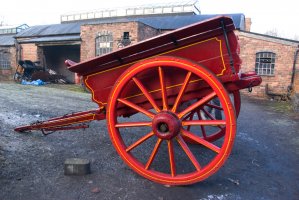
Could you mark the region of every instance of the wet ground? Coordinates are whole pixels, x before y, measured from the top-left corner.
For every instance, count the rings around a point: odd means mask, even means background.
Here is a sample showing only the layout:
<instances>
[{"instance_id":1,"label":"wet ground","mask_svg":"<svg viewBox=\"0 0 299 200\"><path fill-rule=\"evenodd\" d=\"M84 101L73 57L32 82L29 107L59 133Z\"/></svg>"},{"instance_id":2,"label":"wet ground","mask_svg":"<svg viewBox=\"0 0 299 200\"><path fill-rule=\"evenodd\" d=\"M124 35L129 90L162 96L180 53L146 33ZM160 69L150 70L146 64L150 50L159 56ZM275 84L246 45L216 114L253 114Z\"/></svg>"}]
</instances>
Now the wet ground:
<instances>
[{"instance_id":1,"label":"wet ground","mask_svg":"<svg viewBox=\"0 0 299 200\"><path fill-rule=\"evenodd\" d=\"M11 83L0 83L0 199L9 200L28 199L32 200L49 199L71 199L155 199L159 200L176 199L203 199L207 200L244 199L299 199L299 115L292 112L288 104L283 102L256 100L243 96L241 112L238 121L238 127L236 139L231 155L223 167L215 174L206 180L190 186L176 187L167 187L149 181L138 175L123 163L111 144L107 131L105 121L95 121L91 123L89 129L71 131L57 132L48 136L44 136L39 132L24 134L13 132L15 126L62 115L68 113L96 108L96 104L92 103L90 99L90 94L81 92L74 87L64 86L60 87L44 86L39 87L18 85ZM63 165L65 159L74 157L85 158L91 161L91 174L84 176L64 176Z\"/></svg>"}]
</instances>

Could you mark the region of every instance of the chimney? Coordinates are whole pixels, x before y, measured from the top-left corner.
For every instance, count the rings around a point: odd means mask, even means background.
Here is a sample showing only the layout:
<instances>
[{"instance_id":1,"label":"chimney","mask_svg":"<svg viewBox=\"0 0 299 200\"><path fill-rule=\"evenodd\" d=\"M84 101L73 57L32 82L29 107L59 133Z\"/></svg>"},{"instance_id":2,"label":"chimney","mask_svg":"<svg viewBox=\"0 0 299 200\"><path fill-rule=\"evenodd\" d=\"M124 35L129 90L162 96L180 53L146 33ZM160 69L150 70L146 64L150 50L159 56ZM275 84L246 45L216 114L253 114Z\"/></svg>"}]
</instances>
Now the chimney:
<instances>
[{"instance_id":1,"label":"chimney","mask_svg":"<svg viewBox=\"0 0 299 200\"><path fill-rule=\"evenodd\" d=\"M245 18L245 31L246 31L250 32L252 21L251 23L251 18Z\"/></svg>"}]
</instances>

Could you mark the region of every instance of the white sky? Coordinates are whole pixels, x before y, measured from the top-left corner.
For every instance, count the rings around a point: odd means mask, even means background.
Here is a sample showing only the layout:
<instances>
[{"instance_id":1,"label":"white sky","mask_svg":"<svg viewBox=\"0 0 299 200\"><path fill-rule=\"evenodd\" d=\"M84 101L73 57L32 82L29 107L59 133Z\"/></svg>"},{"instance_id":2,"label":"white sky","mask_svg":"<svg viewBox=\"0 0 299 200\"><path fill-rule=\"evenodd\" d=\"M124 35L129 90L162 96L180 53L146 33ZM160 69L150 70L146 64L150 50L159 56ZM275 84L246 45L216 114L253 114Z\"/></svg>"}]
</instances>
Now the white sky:
<instances>
[{"instance_id":1,"label":"white sky","mask_svg":"<svg viewBox=\"0 0 299 200\"><path fill-rule=\"evenodd\" d=\"M244 13L246 17L250 17L252 20L252 32L263 33L272 30L276 30L280 36L288 38L299 38L299 12L296 0L286 0L282 1L268 0L199 0L199 3L202 14L214 14L237 13ZM94 10L99 10L103 8L123 7L140 5L145 4L151 4L173 2L178 2L181 0L123 0L121 1L113 0L48 0L44 1L40 0L5 0L1 2L0 11L0 21L10 25L19 25L25 23L31 26L35 25L60 23L60 15L72 12Z\"/></svg>"}]
</instances>

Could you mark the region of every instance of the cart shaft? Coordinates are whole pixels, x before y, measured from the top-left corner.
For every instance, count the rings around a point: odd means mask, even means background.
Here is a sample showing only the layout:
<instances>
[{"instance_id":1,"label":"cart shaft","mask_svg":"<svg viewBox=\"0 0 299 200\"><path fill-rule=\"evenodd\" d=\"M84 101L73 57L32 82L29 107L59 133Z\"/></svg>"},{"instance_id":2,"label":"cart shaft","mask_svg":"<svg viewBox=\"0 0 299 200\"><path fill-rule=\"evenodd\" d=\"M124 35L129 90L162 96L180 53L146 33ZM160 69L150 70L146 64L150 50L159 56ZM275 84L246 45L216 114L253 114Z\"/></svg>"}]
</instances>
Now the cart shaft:
<instances>
[{"instance_id":1,"label":"cart shaft","mask_svg":"<svg viewBox=\"0 0 299 200\"><path fill-rule=\"evenodd\" d=\"M23 126L22 126L15 128L15 131L20 132L24 132L34 130L40 130L45 134L50 131L64 130L79 129L86 128L90 127L86 124L83 123L89 122L95 120L101 120L105 119L105 115L101 109L96 109L98 110L93 110L68 114L61 117L53 118L46 121L42 121L42 122L38 121L29 125Z\"/></svg>"}]
</instances>

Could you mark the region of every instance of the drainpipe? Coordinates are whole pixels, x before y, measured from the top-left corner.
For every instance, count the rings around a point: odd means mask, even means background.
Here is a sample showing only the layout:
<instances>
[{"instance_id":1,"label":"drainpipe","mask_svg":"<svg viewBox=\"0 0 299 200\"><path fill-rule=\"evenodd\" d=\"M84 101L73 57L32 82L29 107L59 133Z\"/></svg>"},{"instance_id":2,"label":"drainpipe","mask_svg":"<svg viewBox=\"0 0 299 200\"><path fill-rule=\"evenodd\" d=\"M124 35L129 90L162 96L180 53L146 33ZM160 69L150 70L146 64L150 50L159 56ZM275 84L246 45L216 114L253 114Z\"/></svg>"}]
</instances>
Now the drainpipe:
<instances>
[{"instance_id":1,"label":"drainpipe","mask_svg":"<svg viewBox=\"0 0 299 200\"><path fill-rule=\"evenodd\" d=\"M288 87L288 96L289 98L293 90L294 80L295 78L296 66L298 55L299 50L299 46L298 44L298 49L296 51L294 55L294 59L292 73L291 82L289 86Z\"/></svg>"},{"instance_id":2,"label":"drainpipe","mask_svg":"<svg viewBox=\"0 0 299 200\"><path fill-rule=\"evenodd\" d=\"M292 71L291 83L290 84L287 88L287 93L286 97L289 99L291 99L291 94L293 90L294 80L295 79L296 65L299 52L299 44L298 47L296 51L295 50L294 59ZM265 93L269 96L273 96L271 97L278 96L282 99L285 99L285 95L283 94L279 94L273 93L269 91L268 84L266 84L265 91Z\"/></svg>"}]
</instances>

